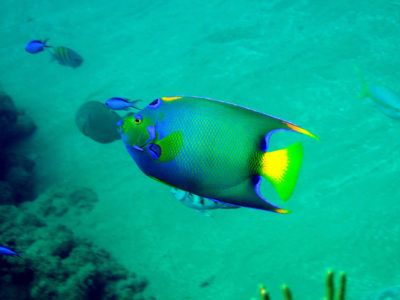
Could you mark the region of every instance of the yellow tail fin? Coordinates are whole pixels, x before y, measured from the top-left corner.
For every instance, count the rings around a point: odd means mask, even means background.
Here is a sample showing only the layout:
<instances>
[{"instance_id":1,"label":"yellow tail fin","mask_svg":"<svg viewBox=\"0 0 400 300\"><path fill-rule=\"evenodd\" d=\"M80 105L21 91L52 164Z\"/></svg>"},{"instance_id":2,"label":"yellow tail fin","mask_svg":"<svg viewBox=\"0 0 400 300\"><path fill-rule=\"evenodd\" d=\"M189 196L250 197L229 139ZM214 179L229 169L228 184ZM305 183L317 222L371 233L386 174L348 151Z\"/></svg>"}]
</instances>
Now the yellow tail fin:
<instances>
[{"instance_id":1,"label":"yellow tail fin","mask_svg":"<svg viewBox=\"0 0 400 300\"><path fill-rule=\"evenodd\" d=\"M281 199L285 201L289 199L293 192L297 181L303 155L303 149L301 143L296 143L286 148L270 152L265 152L262 157L261 161L260 174L261 175L269 180L277 192Z\"/></svg>"}]
</instances>

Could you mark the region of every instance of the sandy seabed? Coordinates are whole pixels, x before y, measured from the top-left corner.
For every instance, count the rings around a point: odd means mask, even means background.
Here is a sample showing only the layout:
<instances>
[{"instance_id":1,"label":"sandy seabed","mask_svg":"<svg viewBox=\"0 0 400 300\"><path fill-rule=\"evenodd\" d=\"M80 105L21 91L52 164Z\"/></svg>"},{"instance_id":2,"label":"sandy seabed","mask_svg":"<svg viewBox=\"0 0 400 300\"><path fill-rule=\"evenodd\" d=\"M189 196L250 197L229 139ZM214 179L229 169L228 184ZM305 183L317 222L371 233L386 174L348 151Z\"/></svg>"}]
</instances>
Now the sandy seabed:
<instances>
[{"instance_id":1,"label":"sandy seabed","mask_svg":"<svg viewBox=\"0 0 400 300\"><path fill-rule=\"evenodd\" d=\"M315 299L323 294L323 274L328 267L348 272L349 281L349 299L360 299L377 290L397 284L400 280L398 205L399 186L398 137L400 123L381 114L370 101L357 100L359 83L353 67L361 68L370 84L380 84L399 91L399 6L393 1L321 3L317 1L237 1L233 3L222 1L154 1L150 3L125 1L62 1L52 4L47 1L18 1L4 0L1 12L0 84L16 103L30 114L38 126L36 134L22 145L30 158L35 160L39 193L44 193L54 185L80 185L95 190L99 197L97 207L78 221L73 232L108 250L122 265L149 279L148 292L160 299L248 299L257 294L257 287L260 282L266 283L277 298L280 284L286 283L303 299ZM296 122L320 136L319 143L293 134L290 139L304 141L305 158L297 189L291 201L283 205L294 212L285 216L247 209L214 211L209 218L178 203L169 192L169 188L147 178L140 172L119 142L106 145L98 144L80 134L74 123L75 112L83 102L117 96L151 100L160 96L178 94L205 96L229 101ZM29 55L23 51L26 41L49 37L49 44L69 46L86 59L81 67L74 69L51 62L48 53Z\"/></svg>"}]
</instances>

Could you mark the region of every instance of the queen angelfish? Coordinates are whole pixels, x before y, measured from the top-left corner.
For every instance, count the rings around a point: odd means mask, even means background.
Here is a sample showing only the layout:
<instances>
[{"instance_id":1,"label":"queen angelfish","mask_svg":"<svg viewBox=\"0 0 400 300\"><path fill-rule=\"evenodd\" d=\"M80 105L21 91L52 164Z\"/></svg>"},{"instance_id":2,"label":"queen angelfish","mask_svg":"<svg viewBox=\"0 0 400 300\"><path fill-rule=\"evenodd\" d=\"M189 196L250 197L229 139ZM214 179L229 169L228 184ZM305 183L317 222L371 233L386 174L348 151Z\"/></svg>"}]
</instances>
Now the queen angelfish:
<instances>
[{"instance_id":1,"label":"queen angelfish","mask_svg":"<svg viewBox=\"0 0 400 300\"><path fill-rule=\"evenodd\" d=\"M260 194L260 185L264 179L268 180L283 200L288 200L292 194L296 184L303 154L301 143L293 144L286 148L274 151L268 151L270 135L278 130L290 130L316 138L314 134L294 124L250 109L220 101L205 98L180 96L158 98L136 113L128 115L118 123L121 138L129 153L143 172L147 175L171 186L199 196L235 206L248 207L280 213L287 213L288 211L273 204Z\"/></svg>"}]
</instances>

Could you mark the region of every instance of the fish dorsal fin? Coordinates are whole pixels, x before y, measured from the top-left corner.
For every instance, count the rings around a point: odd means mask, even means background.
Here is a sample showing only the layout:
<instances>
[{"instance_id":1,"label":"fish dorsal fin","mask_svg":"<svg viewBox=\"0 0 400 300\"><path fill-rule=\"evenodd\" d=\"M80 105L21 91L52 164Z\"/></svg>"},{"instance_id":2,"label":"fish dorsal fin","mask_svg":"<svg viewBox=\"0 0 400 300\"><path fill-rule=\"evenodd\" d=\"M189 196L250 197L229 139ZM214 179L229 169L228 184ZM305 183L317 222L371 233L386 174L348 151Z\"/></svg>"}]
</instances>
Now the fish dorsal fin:
<instances>
[{"instance_id":1,"label":"fish dorsal fin","mask_svg":"<svg viewBox=\"0 0 400 300\"><path fill-rule=\"evenodd\" d=\"M181 149L183 145L183 136L182 132L178 131L171 133L171 134L156 142L156 143L161 149L161 154L158 160L161 162L166 162L170 161L174 159Z\"/></svg>"}]
</instances>

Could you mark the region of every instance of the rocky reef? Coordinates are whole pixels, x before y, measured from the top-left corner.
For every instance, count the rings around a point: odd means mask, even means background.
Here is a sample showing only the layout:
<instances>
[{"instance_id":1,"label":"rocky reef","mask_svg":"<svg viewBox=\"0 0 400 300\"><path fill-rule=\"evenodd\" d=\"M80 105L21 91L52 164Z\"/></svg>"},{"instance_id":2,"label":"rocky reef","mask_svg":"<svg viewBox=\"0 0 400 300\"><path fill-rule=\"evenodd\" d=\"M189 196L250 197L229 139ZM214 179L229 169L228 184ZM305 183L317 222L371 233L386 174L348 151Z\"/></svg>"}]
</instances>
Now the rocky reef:
<instances>
[{"instance_id":1,"label":"rocky reef","mask_svg":"<svg viewBox=\"0 0 400 300\"><path fill-rule=\"evenodd\" d=\"M28 137L36 130L36 126L30 117L24 112L17 109L11 97L4 93L0 92L0 182L0 204L18 204L24 201L35 199L34 182L34 170L35 164L32 160L15 150L15 145L23 139Z\"/></svg>"},{"instance_id":2,"label":"rocky reef","mask_svg":"<svg viewBox=\"0 0 400 300\"><path fill-rule=\"evenodd\" d=\"M23 250L20 257L0 257L0 299L107 299L146 299L140 295L148 283L143 279L138 279L134 273L129 272L120 265L105 251L95 246L88 241L76 237L70 229L62 225L52 225L46 224L45 219L38 217L24 209L9 205L2 205L0 209L0 218L4 221L0 225L3 243Z\"/></svg>"},{"instance_id":3,"label":"rocky reef","mask_svg":"<svg viewBox=\"0 0 400 300\"><path fill-rule=\"evenodd\" d=\"M29 115L17 109L11 97L3 93L0 97L0 244L19 252L19 256L0 256L0 299L15 300L55 299L72 300L88 299L111 300L117 299L150 300L155 298L145 296L144 291L147 285L147 281L124 268L106 251L98 247L88 240L77 236L71 229L72 224L78 224L82 217L93 209L98 200L97 193L86 187L48 187L46 192L36 195L34 177L35 162L24 155L24 149L19 142L28 137L37 129Z\"/></svg>"}]
</instances>

